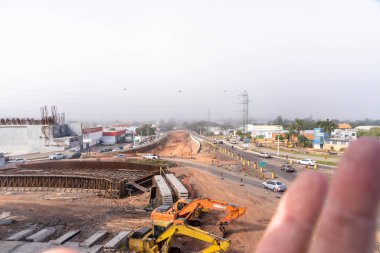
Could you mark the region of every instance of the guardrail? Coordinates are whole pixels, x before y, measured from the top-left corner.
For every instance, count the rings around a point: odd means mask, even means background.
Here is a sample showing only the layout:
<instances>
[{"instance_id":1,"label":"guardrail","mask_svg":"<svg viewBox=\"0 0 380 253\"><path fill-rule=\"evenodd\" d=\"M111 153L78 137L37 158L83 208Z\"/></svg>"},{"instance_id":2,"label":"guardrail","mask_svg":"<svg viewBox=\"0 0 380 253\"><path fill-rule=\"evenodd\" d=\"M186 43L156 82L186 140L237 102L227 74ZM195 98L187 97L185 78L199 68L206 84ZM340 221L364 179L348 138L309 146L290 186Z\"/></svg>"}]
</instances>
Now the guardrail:
<instances>
[{"instance_id":1,"label":"guardrail","mask_svg":"<svg viewBox=\"0 0 380 253\"><path fill-rule=\"evenodd\" d=\"M199 153L201 149L201 143L199 139L191 134L190 135L191 139L196 143L197 147L196 153Z\"/></svg>"}]
</instances>

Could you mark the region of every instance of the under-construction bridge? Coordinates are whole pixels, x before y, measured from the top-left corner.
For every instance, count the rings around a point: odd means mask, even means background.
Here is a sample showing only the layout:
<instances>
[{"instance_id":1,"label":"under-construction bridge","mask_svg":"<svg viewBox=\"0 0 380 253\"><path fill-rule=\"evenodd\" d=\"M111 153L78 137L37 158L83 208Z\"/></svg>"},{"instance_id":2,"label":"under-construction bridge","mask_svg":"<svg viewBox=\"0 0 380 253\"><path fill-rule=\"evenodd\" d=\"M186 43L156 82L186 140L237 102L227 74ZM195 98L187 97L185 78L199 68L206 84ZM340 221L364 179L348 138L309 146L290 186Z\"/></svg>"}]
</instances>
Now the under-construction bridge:
<instances>
[{"instance_id":1,"label":"under-construction bridge","mask_svg":"<svg viewBox=\"0 0 380 253\"><path fill-rule=\"evenodd\" d=\"M94 161L56 161L52 162L41 162L22 165L17 168L7 169L0 171L0 190L13 191L86 191L101 192L109 197L124 197L129 193L126 189L126 184L140 186L144 187L150 184L153 176L159 174L160 166L157 165L143 164L131 162L116 162Z\"/></svg>"}]
</instances>

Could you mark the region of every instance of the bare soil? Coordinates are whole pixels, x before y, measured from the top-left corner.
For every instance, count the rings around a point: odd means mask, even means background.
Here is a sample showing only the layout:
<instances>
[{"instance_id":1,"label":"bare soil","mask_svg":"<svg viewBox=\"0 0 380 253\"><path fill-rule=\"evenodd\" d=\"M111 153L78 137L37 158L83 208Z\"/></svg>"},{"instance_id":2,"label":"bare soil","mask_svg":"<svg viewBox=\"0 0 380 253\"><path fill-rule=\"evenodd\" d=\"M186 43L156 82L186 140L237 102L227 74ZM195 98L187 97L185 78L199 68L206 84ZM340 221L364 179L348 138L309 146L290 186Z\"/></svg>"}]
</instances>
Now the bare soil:
<instances>
[{"instance_id":1,"label":"bare soil","mask_svg":"<svg viewBox=\"0 0 380 253\"><path fill-rule=\"evenodd\" d=\"M226 227L225 238L231 240L231 247L229 252L254 252L258 243L264 232L274 212L279 201L275 194L256 188L248 186L242 186L238 183L227 180L222 180L221 178L201 170L189 167L183 167L170 169L178 175L187 175L190 179L190 183L194 190L197 197L208 197L212 199L235 204L247 208L246 214ZM219 218L223 217L223 213L215 211L205 215L204 220L203 218L201 228L212 233L216 231L215 225Z\"/></svg>"}]
</instances>

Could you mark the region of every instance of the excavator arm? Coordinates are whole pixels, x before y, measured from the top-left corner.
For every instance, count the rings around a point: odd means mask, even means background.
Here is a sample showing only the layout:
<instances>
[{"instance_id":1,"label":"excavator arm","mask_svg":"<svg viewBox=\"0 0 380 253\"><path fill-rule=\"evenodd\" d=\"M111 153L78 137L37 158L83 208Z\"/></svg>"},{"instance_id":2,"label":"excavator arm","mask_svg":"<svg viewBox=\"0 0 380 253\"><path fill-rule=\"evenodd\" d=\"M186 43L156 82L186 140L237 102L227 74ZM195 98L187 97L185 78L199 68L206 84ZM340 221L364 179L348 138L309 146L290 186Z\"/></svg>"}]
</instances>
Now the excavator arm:
<instances>
[{"instance_id":1,"label":"excavator arm","mask_svg":"<svg viewBox=\"0 0 380 253\"><path fill-rule=\"evenodd\" d=\"M160 253L168 253L170 248L171 243L173 239L176 235L181 235L193 238L202 241L206 242L211 245L199 252L202 253L222 253L227 251L231 243L230 241L207 232L194 227L182 224L173 224L164 232L157 238L156 243L163 245L161 248Z\"/></svg>"},{"instance_id":2,"label":"excavator arm","mask_svg":"<svg viewBox=\"0 0 380 253\"><path fill-rule=\"evenodd\" d=\"M233 204L230 204L225 202L217 201L207 198L203 198L201 199L195 199L186 205L182 207L182 209L178 211L178 203L175 207L179 217L186 217L186 219L190 219L190 218L197 210L202 209L223 210L228 211L228 214L216 223L220 226L227 225L234 221L246 213L246 208L237 206ZM186 202L181 202L184 203Z\"/></svg>"}]
</instances>

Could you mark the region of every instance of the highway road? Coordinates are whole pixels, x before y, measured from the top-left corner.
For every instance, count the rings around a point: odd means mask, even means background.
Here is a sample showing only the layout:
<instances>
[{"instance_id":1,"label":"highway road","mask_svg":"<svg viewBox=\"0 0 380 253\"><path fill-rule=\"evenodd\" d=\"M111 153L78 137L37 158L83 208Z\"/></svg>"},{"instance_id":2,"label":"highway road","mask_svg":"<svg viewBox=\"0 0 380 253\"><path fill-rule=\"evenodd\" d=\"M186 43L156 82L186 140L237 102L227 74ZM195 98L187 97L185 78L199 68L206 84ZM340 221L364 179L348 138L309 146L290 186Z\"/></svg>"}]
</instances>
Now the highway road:
<instances>
[{"instance_id":1,"label":"highway road","mask_svg":"<svg viewBox=\"0 0 380 253\"><path fill-rule=\"evenodd\" d=\"M243 175L236 172L232 172L216 166L210 165L205 165L190 161L186 159L170 158L164 158L164 160L166 160L176 162L180 162L182 165L191 167L195 168L209 172L214 175L237 182L238 183L242 183L246 185L249 185L262 188L262 181L258 179L254 178L246 177Z\"/></svg>"},{"instance_id":2,"label":"highway road","mask_svg":"<svg viewBox=\"0 0 380 253\"><path fill-rule=\"evenodd\" d=\"M280 170L282 163L283 165L283 160L280 160L273 158L270 159L258 157L258 155L248 152L239 148L235 146L233 150L231 144L215 144L220 147L230 151L243 157L244 159L249 160L252 162L257 162L264 161L268 163L264 170L265 171L271 172L275 172L277 176L283 178L289 182L292 182L296 177L298 173L296 172L292 173L288 173L281 170ZM211 142L213 141L204 136L202 136L194 132L191 132L192 135L200 139L206 141Z\"/></svg>"},{"instance_id":3,"label":"highway road","mask_svg":"<svg viewBox=\"0 0 380 253\"><path fill-rule=\"evenodd\" d=\"M257 155L240 149L235 147L236 148L232 149L232 146L227 144L218 144L218 146L228 150L243 157L244 159L259 163L260 161L264 161L268 163L266 167L265 166L264 171L275 172L277 176L278 176L285 179L290 182L294 180L296 177L298 173L296 172L290 173L280 170L282 164L284 164L283 160L278 160L274 158L262 158Z\"/></svg>"}]
</instances>

